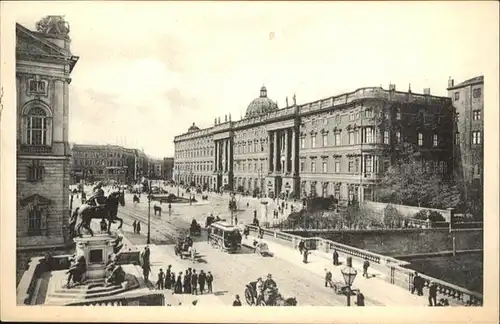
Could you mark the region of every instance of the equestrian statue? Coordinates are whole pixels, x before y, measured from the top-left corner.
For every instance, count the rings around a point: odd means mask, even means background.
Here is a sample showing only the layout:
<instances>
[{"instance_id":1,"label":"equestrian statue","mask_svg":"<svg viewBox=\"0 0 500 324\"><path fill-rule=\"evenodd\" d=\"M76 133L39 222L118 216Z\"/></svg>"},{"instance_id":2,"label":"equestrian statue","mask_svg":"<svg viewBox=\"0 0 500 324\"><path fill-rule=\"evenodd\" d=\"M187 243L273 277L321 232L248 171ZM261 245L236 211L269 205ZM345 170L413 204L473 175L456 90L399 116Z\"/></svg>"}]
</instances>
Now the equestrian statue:
<instances>
[{"instance_id":1,"label":"equestrian statue","mask_svg":"<svg viewBox=\"0 0 500 324\"><path fill-rule=\"evenodd\" d=\"M90 225L92 219L108 220L107 233L111 235L111 224L118 220L120 223L118 229L122 228L123 220L117 216L118 212L118 205L125 206L124 191L119 190L111 193L106 197L102 188L102 183L99 183L94 189L94 194L72 215L72 219L70 221L70 233L74 235L82 236L81 231L82 227L89 231L89 232L93 237L93 232Z\"/></svg>"}]
</instances>

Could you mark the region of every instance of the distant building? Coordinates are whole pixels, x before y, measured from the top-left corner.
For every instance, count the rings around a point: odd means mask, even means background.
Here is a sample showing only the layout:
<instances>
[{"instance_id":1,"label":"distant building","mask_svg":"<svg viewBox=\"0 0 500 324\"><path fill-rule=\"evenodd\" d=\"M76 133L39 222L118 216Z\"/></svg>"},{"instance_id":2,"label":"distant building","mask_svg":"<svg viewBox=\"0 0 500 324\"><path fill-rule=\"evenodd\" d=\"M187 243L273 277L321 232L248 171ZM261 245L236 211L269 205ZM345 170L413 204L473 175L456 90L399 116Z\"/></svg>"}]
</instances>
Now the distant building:
<instances>
[{"instance_id":1,"label":"distant building","mask_svg":"<svg viewBox=\"0 0 500 324\"><path fill-rule=\"evenodd\" d=\"M448 95L451 99L456 112L455 157L458 162L458 167L455 175L463 182L463 188L467 200L475 200L482 203L483 193L484 139L484 76L477 76L455 85L454 80L450 78L448 82Z\"/></svg>"},{"instance_id":2,"label":"distant building","mask_svg":"<svg viewBox=\"0 0 500 324\"><path fill-rule=\"evenodd\" d=\"M162 178L165 180L173 180L174 160L174 158L169 158L167 157L163 159Z\"/></svg>"},{"instance_id":3,"label":"distant building","mask_svg":"<svg viewBox=\"0 0 500 324\"><path fill-rule=\"evenodd\" d=\"M72 55L70 48L69 27L61 16L48 16L37 23L37 31L32 31L16 23L16 79L17 101L17 170L16 189L17 201L16 212L17 256L18 268L22 268L28 254L36 250L40 251L63 247L68 243L67 228L70 214L69 199L70 169L70 148L68 137L69 95L70 75L78 60L77 56Z\"/></svg>"},{"instance_id":4,"label":"distant building","mask_svg":"<svg viewBox=\"0 0 500 324\"><path fill-rule=\"evenodd\" d=\"M151 179L162 179L162 175L163 161L162 159L149 158L149 162L148 167L149 169L148 174L148 178Z\"/></svg>"},{"instance_id":5,"label":"distant building","mask_svg":"<svg viewBox=\"0 0 500 324\"><path fill-rule=\"evenodd\" d=\"M125 183L129 175L127 162L132 152L116 145L89 145L75 144L72 151L73 161L73 170L74 182L77 183L83 180L88 182L101 181L108 181L113 180L121 183Z\"/></svg>"},{"instance_id":6,"label":"distant building","mask_svg":"<svg viewBox=\"0 0 500 324\"><path fill-rule=\"evenodd\" d=\"M194 124L183 134L174 138L175 154L174 178L176 182L207 187L215 190L226 189L238 191L261 192L268 196L292 196L297 198L307 196L334 196L343 200L375 200L377 184L393 160L399 143L411 143L419 148L428 166L438 173L449 175L453 165L452 153L453 139L453 110L450 98L430 95L430 89L424 89L424 94L396 90L394 85L390 85L388 90L378 87L363 88L347 93L298 105L294 95L293 102L280 109L274 101L268 98L266 88L262 86L259 97L250 102L244 119L232 122L227 116L222 120L216 118L212 127L201 129Z\"/></svg>"}]
</instances>

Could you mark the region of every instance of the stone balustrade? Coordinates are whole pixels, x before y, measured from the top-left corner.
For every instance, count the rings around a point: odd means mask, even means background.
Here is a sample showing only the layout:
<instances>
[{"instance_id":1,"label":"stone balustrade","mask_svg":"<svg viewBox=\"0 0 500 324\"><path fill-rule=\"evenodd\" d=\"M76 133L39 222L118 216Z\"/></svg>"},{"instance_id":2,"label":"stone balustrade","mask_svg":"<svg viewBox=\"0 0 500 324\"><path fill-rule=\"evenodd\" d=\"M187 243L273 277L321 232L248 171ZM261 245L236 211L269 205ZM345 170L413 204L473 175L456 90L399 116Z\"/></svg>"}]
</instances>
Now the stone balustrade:
<instances>
[{"instance_id":1,"label":"stone balustrade","mask_svg":"<svg viewBox=\"0 0 500 324\"><path fill-rule=\"evenodd\" d=\"M309 249L329 252L334 249L341 253L360 259L367 259L372 263L377 264L381 266L381 271L387 271L386 281L392 284L397 285L405 289L411 290L413 281L414 270L402 267L410 263L405 261L360 249L329 240L317 237L302 237L297 235L266 229L260 229L263 233L264 237L273 238L295 249L297 245L302 239ZM420 274L425 282L425 288L428 288L431 282L437 283L438 289L438 295L449 298L458 303L463 304L469 304L473 306L481 306L483 302L483 295L432 277L424 274ZM251 232L258 233L259 227L251 225L245 225Z\"/></svg>"}]
</instances>

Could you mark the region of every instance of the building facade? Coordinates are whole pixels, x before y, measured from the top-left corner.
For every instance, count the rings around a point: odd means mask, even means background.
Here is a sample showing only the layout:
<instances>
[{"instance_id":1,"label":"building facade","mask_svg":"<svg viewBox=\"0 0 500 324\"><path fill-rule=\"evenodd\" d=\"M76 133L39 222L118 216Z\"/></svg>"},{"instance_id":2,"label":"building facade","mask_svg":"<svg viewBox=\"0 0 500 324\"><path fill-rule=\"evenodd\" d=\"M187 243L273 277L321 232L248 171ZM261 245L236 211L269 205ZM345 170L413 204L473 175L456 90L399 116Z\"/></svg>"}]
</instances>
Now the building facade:
<instances>
[{"instance_id":1,"label":"building facade","mask_svg":"<svg viewBox=\"0 0 500 324\"><path fill-rule=\"evenodd\" d=\"M63 247L68 243L67 229L70 213L69 200L70 168L70 146L68 140L69 94L70 75L78 60L77 56L72 55L70 47L69 26L61 16L48 16L37 22L36 32L16 23L16 70L17 126L17 251L42 250Z\"/></svg>"},{"instance_id":2,"label":"building facade","mask_svg":"<svg viewBox=\"0 0 500 324\"><path fill-rule=\"evenodd\" d=\"M174 159L175 158L165 158L163 159L162 178L165 180L173 180Z\"/></svg>"},{"instance_id":3,"label":"building facade","mask_svg":"<svg viewBox=\"0 0 500 324\"><path fill-rule=\"evenodd\" d=\"M475 200L482 203L483 193L483 168L484 146L484 76L478 76L455 85L454 80L450 78L448 82L448 95L451 99L456 113L456 128L455 157L457 161L458 168L455 176L459 179L463 181L463 188L466 200Z\"/></svg>"},{"instance_id":4,"label":"building facade","mask_svg":"<svg viewBox=\"0 0 500 324\"><path fill-rule=\"evenodd\" d=\"M162 179L163 171L162 173L163 163L163 159L161 159L149 158L148 169L149 169L148 174L148 178L151 179Z\"/></svg>"},{"instance_id":5,"label":"building facade","mask_svg":"<svg viewBox=\"0 0 500 324\"><path fill-rule=\"evenodd\" d=\"M343 200L375 199L376 185L392 161L395 152L401 143L411 143L420 149L422 155L437 172L448 174L453 170L452 148L453 144L453 110L450 98L432 96L429 89L424 89L424 94L396 91L395 86L391 84L388 91L379 87L363 88L352 92L301 105L296 104L295 95L292 104L279 110L277 104L267 97L267 88L261 87L260 96L248 105L246 117L239 121L232 121L230 116L222 121L216 119L212 128L200 129L193 123L187 133L174 137L175 153L174 180L179 183L201 186L216 190L221 189L255 192L259 192L272 197L276 195L299 197L310 195L327 196L332 195Z\"/></svg>"},{"instance_id":6,"label":"building facade","mask_svg":"<svg viewBox=\"0 0 500 324\"><path fill-rule=\"evenodd\" d=\"M127 178L130 178L129 165L130 150L128 150L116 145L90 145L74 144L72 154L73 160L72 164L75 184L84 180L87 182L102 181L115 181L126 184Z\"/></svg>"}]
</instances>

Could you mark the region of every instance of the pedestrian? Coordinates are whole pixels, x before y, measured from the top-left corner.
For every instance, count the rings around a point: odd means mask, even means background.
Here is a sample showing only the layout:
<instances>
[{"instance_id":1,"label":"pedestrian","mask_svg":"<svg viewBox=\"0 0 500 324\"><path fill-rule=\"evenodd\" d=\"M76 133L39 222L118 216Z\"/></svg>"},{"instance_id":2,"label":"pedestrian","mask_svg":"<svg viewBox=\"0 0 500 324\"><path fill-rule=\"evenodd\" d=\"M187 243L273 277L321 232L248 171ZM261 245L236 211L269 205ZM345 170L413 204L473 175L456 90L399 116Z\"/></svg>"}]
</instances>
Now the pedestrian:
<instances>
[{"instance_id":1,"label":"pedestrian","mask_svg":"<svg viewBox=\"0 0 500 324\"><path fill-rule=\"evenodd\" d=\"M181 294L183 293L182 284L182 272L179 272L177 279L175 283L175 287L174 292L176 294Z\"/></svg>"},{"instance_id":2,"label":"pedestrian","mask_svg":"<svg viewBox=\"0 0 500 324\"><path fill-rule=\"evenodd\" d=\"M336 249L334 249L333 254L333 265L335 266L339 265L339 255Z\"/></svg>"},{"instance_id":3,"label":"pedestrian","mask_svg":"<svg viewBox=\"0 0 500 324\"><path fill-rule=\"evenodd\" d=\"M428 300L429 302L429 306L436 306L437 302L437 285L435 282L431 282L430 286L429 287L429 295Z\"/></svg>"},{"instance_id":4,"label":"pedestrian","mask_svg":"<svg viewBox=\"0 0 500 324\"><path fill-rule=\"evenodd\" d=\"M191 276L191 294L196 295L198 295L198 273L197 275L196 270L193 269Z\"/></svg>"},{"instance_id":5,"label":"pedestrian","mask_svg":"<svg viewBox=\"0 0 500 324\"><path fill-rule=\"evenodd\" d=\"M151 270L149 262L145 262L147 263L143 263L143 267L142 265L144 279L147 283L149 280L149 275L151 271Z\"/></svg>"},{"instance_id":6,"label":"pedestrian","mask_svg":"<svg viewBox=\"0 0 500 324\"><path fill-rule=\"evenodd\" d=\"M418 296L422 296L423 294L421 284L423 280L422 279L416 271L414 274L413 280L413 284L411 292L413 295L416 290Z\"/></svg>"},{"instance_id":7,"label":"pedestrian","mask_svg":"<svg viewBox=\"0 0 500 324\"><path fill-rule=\"evenodd\" d=\"M238 223L238 219L236 215L235 216L234 220L235 218L235 225L239 224Z\"/></svg>"},{"instance_id":8,"label":"pedestrian","mask_svg":"<svg viewBox=\"0 0 500 324\"><path fill-rule=\"evenodd\" d=\"M188 271L186 270L184 275L183 282L183 289L184 293L189 294L191 293L190 285L191 281L191 277Z\"/></svg>"},{"instance_id":9,"label":"pedestrian","mask_svg":"<svg viewBox=\"0 0 500 324\"><path fill-rule=\"evenodd\" d=\"M249 202L247 202L247 209L249 206Z\"/></svg>"},{"instance_id":10,"label":"pedestrian","mask_svg":"<svg viewBox=\"0 0 500 324\"><path fill-rule=\"evenodd\" d=\"M332 286L332 273L325 268L325 287Z\"/></svg>"},{"instance_id":11,"label":"pedestrian","mask_svg":"<svg viewBox=\"0 0 500 324\"><path fill-rule=\"evenodd\" d=\"M236 294L235 299L233 302L233 306L242 306L242 305L239 295L237 295Z\"/></svg>"},{"instance_id":12,"label":"pedestrian","mask_svg":"<svg viewBox=\"0 0 500 324\"><path fill-rule=\"evenodd\" d=\"M356 297L356 302L355 302L357 306L365 306L365 304L364 299L365 299L364 295L360 292L359 291Z\"/></svg>"},{"instance_id":13,"label":"pedestrian","mask_svg":"<svg viewBox=\"0 0 500 324\"><path fill-rule=\"evenodd\" d=\"M300 254L302 254L305 247L305 244L303 240L301 240L298 245L298 247Z\"/></svg>"},{"instance_id":14,"label":"pedestrian","mask_svg":"<svg viewBox=\"0 0 500 324\"><path fill-rule=\"evenodd\" d=\"M367 258L365 258L365 260L363 264L363 277L369 278L368 272L367 272L370 265L370 264Z\"/></svg>"},{"instance_id":15,"label":"pedestrian","mask_svg":"<svg viewBox=\"0 0 500 324\"><path fill-rule=\"evenodd\" d=\"M157 285L157 289L162 290L164 289L164 282L165 272L164 274L163 269L160 268L158 275Z\"/></svg>"},{"instance_id":16,"label":"pedestrian","mask_svg":"<svg viewBox=\"0 0 500 324\"><path fill-rule=\"evenodd\" d=\"M210 271L209 270L206 277L207 287L208 293L213 293L213 288L212 283L213 285L213 279L214 279Z\"/></svg>"},{"instance_id":17,"label":"pedestrian","mask_svg":"<svg viewBox=\"0 0 500 324\"><path fill-rule=\"evenodd\" d=\"M304 248L303 253L303 263L308 263L308 256L310 253L307 248Z\"/></svg>"},{"instance_id":18,"label":"pedestrian","mask_svg":"<svg viewBox=\"0 0 500 324\"><path fill-rule=\"evenodd\" d=\"M139 234L140 234L141 228L141 224L138 220L136 227L136 233Z\"/></svg>"},{"instance_id":19,"label":"pedestrian","mask_svg":"<svg viewBox=\"0 0 500 324\"><path fill-rule=\"evenodd\" d=\"M170 215L172 207L170 203L168 205L169 213Z\"/></svg>"},{"instance_id":20,"label":"pedestrian","mask_svg":"<svg viewBox=\"0 0 500 324\"><path fill-rule=\"evenodd\" d=\"M203 270L200 270L200 273L198 277L199 286L200 294L202 294L204 293L206 280L207 279L206 275Z\"/></svg>"},{"instance_id":21,"label":"pedestrian","mask_svg":"<svg viewBox=\"0 0 500 324\"><path fill-rule=\"evenodd\" d=\"M133 229L134 234L137 233L137 223L134 219L133 225L132 223Z\"/></svg>"},{"instance_id":22,"label":"pedestrian","mask_svg":"<svg viewBox=\"0 0 500 324\"><path fill-rule=\"evenodd\" d=\"M171 277L172 275L171 265L168 265L165 275L165 281L164 283L165 289L171 289L172 285Z\"/></svg>"},{"instance_id":23,"label":"pedestrian","mask_svg":"<svg viewBox=\"0 0 500 324\"><path fill-rule=\"evenodd\" d=\"M171 289L175 291L176 280L175 273L176 272L172 271L170 280L171 284Z\"/></svg>"}]
</instances>

